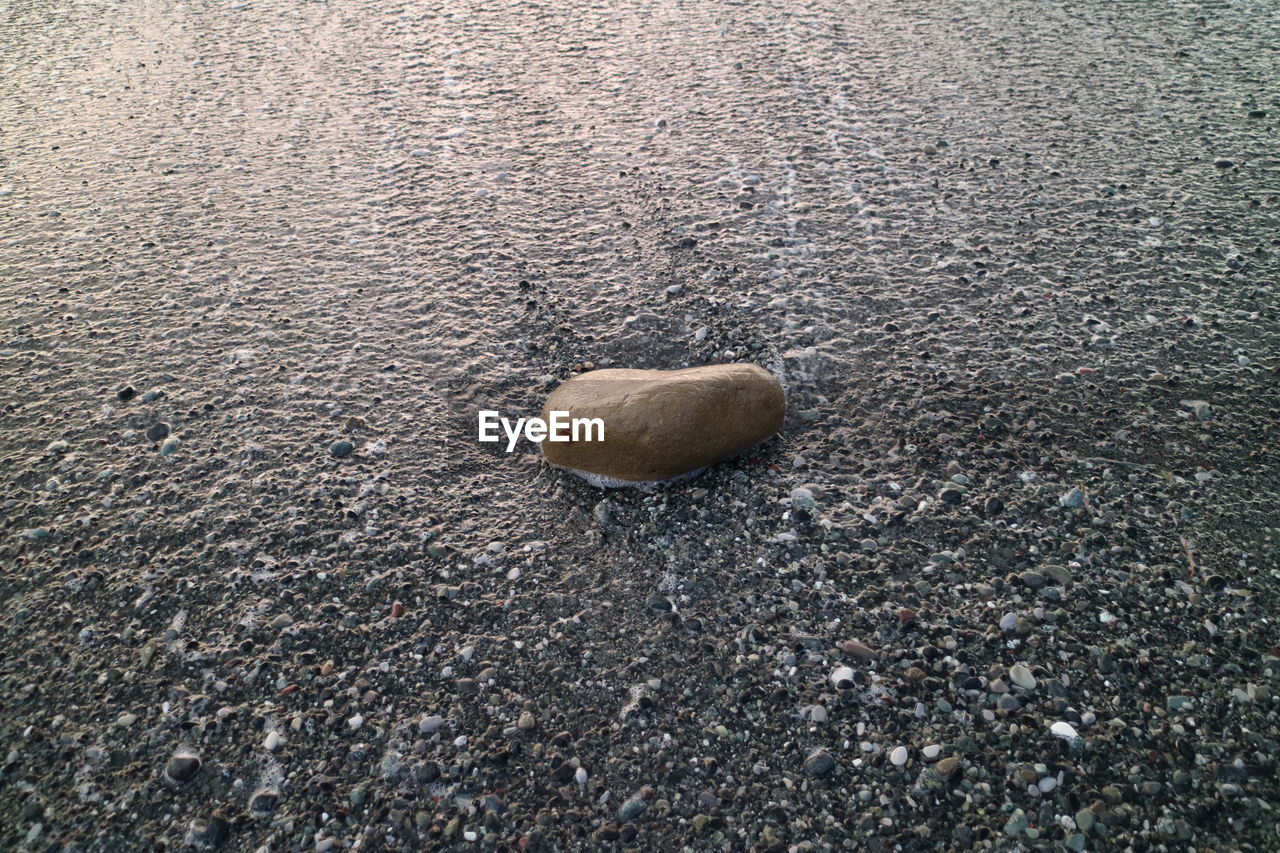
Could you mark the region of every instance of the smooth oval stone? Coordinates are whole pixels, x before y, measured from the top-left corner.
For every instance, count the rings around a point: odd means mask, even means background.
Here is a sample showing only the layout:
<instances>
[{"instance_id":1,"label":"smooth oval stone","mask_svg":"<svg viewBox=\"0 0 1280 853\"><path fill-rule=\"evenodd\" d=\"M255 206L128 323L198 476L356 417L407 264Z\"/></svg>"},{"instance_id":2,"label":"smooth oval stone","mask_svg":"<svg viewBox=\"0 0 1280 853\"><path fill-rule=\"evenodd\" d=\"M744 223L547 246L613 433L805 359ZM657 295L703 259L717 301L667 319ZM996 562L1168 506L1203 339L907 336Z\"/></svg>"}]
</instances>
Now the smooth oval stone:
<instances>
[{"instance_id":1,"label":"smooth oval stone","mask_svg":"<svg viewBox=\"0 0 1280 853\"><path fill-rule=\"evenodd\" d=\"M757 365L738 363L669 371L622 369L606 369L579 374L559 386L547 399L541 418L549 420L551 411L567 411L570 418L600 418L604 424L604 441L541 442L546 461L586 476L600 486L661 481L687 474L735 455L776 434L785 417L785 396L776 377Z\"/></svg>"}]
</instances>

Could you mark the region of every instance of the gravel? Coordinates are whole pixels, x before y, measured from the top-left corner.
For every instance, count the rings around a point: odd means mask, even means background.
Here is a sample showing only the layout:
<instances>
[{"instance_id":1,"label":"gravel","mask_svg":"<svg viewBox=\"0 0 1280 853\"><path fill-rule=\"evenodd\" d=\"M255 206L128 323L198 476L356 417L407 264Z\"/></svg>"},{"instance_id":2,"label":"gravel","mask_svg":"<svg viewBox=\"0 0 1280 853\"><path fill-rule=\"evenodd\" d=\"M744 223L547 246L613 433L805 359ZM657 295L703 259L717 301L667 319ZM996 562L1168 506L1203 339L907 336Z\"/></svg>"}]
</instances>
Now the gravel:
<instances>
[{"instance_id":1,"label":"gravel","mask_svg":"<svg viewBox=\"0 0 1280 853\"><path fill-rule=\"evenodd\" d=\"M473 3L445 15L427 4L122 4L11 4L0 49L4 229L0 244L4 440L0 456L0 850L232 850L1276 850L1280 490L1280 206L1274 176L1280 30L1275 4L932 2L778 5L612 3L525 11ZM533 445L509 454L474 440L478 409L534 415L554 384L591 367L675 368L726 361L759 362L785 381L791 413L778 440L665 489L602 491L543 466Z\"/></svg>"}]
</instances>

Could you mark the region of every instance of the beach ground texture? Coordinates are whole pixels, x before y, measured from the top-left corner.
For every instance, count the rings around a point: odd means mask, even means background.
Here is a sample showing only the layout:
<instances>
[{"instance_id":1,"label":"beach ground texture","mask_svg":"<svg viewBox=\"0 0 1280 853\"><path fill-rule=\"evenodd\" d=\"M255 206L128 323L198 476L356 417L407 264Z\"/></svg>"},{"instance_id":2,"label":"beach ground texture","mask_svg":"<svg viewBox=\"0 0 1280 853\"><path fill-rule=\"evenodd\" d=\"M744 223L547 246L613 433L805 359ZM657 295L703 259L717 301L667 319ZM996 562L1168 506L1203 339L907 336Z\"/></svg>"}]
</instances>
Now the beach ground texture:
<instances>
[{"instance_id":1,"label":"beach ground texture","mask_svg":"<svg viewBox=\"0 0 1280 853\"><path fill-rule=\"evenodd\" d=\"M0 850L177 850L1277 850L1280 635L1280 6L1269 2L947 0L543 3L8 1L0 16ZM667 489L602 491L543 464L531 444L512 452L475 440L478 409L534 415L553 386L588 366L672 369L734 360L761 363L786 383L790 413L779 438Z\"/></svg>"}]
</instances>

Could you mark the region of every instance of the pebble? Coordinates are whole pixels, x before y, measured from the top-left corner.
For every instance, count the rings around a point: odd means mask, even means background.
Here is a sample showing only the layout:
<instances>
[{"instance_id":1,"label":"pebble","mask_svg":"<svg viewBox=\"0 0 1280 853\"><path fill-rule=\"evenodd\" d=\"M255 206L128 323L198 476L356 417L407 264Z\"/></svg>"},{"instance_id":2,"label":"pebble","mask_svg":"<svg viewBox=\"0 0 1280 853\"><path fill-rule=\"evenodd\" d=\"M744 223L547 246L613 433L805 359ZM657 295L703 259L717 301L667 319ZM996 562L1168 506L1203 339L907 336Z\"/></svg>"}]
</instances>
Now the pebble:
<instances>
[{"instance_id":1,"label":"pebble","mask_svg":"<svg viewBox=\"0 0 1280 853\"><path fill-rule=\"evenodd\" d=\"M1026 690L1031 690L1036 687L1037 682L1030 670L1025 664L1019 663L1015 663L1009 670L1009 675L1012 682L1016 685Z\"/></svg>"},{"instance_id":2,"label":"pebble","mask_svg":"<svg viewBox=\"0 0 1280 853\"><path fill-rule=\"evenodd\" d=\"M154 442L159 441L169 436L171 429L170 424L163 422L158 422L147 429L146 436L148 440Z\"/></svg>"},{"instance_id":3,"label":"pebble","mask_svg":"<svg viewBox=\"0 0 1280 853\"><path fill-rule=\"evenodd\" d=\"M878 656L877 652L862 642L855 640L847 640L842 643L842 650L845 654L867 661L875 660Z\"/></svg>"},{"instance_id":4,"label":"pebble","mask_svg":"<svg viewBox=\"0 0 1280 853\"><path fill-rule=\"evenodd\" d=\"M1071 581L1072 577L1071 571L1065 567L1058 565L1045 565L1043 569L1044 574L1050 578L1056 583L1065 585Z\"/></svg>"},{"instance_id":5,"label":"pebble","mask_svg":"<svg viewBox=\"0 0 1280 853\"><path fill-rule=\"evenodd\" d=\"M1059 497L1059 505L1066 508L1075 508L1084 507L1086 500L1085 495L1083 491L1077 487L1073 487Z\"/></svg>"},{"instance_id":6,"label":"pebble","mask_svg":"<svg viewBox=\"0 0 1280 853\"><path fill-rule=\"evenodd\" d=\"M180 444L179 439L175 436L169 436L164 440L159 449L160 455L164 456L171 455L176 452Z\"/></svg>"},{"instance_id":7,"label":"pebble","mask_svg":"<svg viewBox=\"0 0 1280 853\"><path fill-rule=\"evenodd\" d=\"M705 366L672 371L608 369L582 373L561 384L546 400L541 418L549 423L553 411L568 412L571 419L600 419L603 423L603 440L579 441L541 441L541 449L546 461L584 476L595 485L612 486L663 481L703 468L747 450L774 435L782 425L786 408L784 392L776 377L757 365L740 363Z\"/></svg>"},{"instance_id":8,"label":"pebble","mask_svg":"<svg viewBox=\"0 0 1280 853\"><path fill-rule=\"evenodd\" d=\"M188 752L179 752L170 758L166 765L164 772L166 778L176 783L184 783L190 781L200 769L203 761L196 755Z\"/></svg>"},{"instance_id":9,"label":"pebble","mask_svg":"<svg viewBox=\"0 0 1280 853\"><path fill-rule=\"evenodd\" d=\"M638 794L626 800L619 808L617 812L618 819L625 822L630 821L636 818L646 810L647 806L643 799Z\"/></svg>"},{"instance_id":10,"label":"pebble","mask_svg":"<svg viewBox=\"0 0 1280 853\"><path fill-rule=\"evenodd\" d=\"M889 758L891 763L895 766L901 767L907 763L909 756L907 747L901 745L894 748L891 752Z\"/></svg>"},{"instance_id":11,"label":"pebble","mask_svg":"<svg viewBox=\"0 0 1280 853\"><path fill-rule=\"evenodd\" d=\"M921 748L921 753L925 759L931 760L937 757L941 752L941 746L936 744L929 744Z\"/></svg>"},{"instance_id":12,"label":"pebble","mask_svg":"<svg viewBox=\"0 0 1280 853\"><path fill-rule=\"evenodd\" d=\"M820 776L828 774L834 770L837 765L836 761L827 750L819 748L811 752L804 761L804 769L809 775Z\"/></svg>"},{"instance_id":13,"label":"pebble","mask_svg":"<svg viewBox=\"0 0 1280 853\"><path fill-rule=\"evenodd\" d=\"M817 504L814 494L810 489L800 487L792 490L790 494L791 506L809 509L816 508Z\"/></svg>"},{"instance_id":14,"label":"pebble","mask_svg":"<svg viewBox=\"0 0 1280 853\"><path fill-rule=\"evenodd\" d=\"M284 743L284 739L277 731L271 730L266 737L263 746L268 751L275 751L280 745Z\"/></svg>"},{"instance_id":15,"label":"pebble","mask_svg":"<svg viewBox=\"0 0 1280 853\"><path fill-rule=\"evenodd\" d=\"M1029 823L1025 813L1022 809L1016 808L1006 822L1003 828L1004 833L1010 837L1016 837L1022 834L1028 828Z\"/></svg>"},{"instance_id":16,"label":"pebble","mask_svg":"<svg viewBox=\"0 0 1280 853\"><path fill-rule=\"evenodd\" d=\"M855 684L855 674L851 667L845 666L841 666L834 669L829 678L831 685L837 689L847 689L852 688Z\"/></svg>"},{"instance_id":17,"label":"pebble","mask_svg":"<svg viewBox=\"0 0 1280 853\"><path fill-rule=\"evenodd\" d=\"M1184 400L1181 404L1191 409L1196 419L1202 421L1209 420L1212 416L1212 407L1209 402L1202 400Z\"/></svg>"},{"instance_id":18,"label":"pebble","mask_svg":"<svg viewBox=\"0 0 1280 853\"><path fill-rule=\"evenodd\" d=\"M274 811L279 801L279 793L273 790L263 788L254 792L249 801L249 807L250 811L262 814L267 814Z\"/></svg>"},{"instance_id":19,"label":"pebble","mask_svg":"<svg viewBox=\"0 0 1280 853\"><path fill-rule=\"evenodd\" d=\"M333 442L329 447L329 451L331 455L337 458L345 458L350 456L354 451L354 444L346 440L339 440Z\"/></svg>"},{"instance_id":20,"label":"pebble","mask_svg":"<svg viewBox=\"0 0 1280 853\"><path fill-rule=\"evenodd\" d=\"M1054 736L1066 739L1074 739L1078 737L1076 729L1069 723L1062 721L1058 721L1051 724L1050 731Z\"/></svg>"}]
</instances>

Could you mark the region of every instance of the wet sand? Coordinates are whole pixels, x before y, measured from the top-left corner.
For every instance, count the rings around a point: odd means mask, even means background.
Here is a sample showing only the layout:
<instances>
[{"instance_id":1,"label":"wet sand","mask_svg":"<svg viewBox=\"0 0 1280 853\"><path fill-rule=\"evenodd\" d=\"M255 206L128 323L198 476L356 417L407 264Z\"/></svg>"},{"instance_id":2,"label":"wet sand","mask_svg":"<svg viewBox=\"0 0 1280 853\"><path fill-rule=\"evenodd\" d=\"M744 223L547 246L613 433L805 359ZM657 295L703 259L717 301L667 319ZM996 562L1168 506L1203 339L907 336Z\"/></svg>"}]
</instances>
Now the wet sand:
<instances>
[{"instance_id":1,"label":"wet sand","mask_svg":"<svg viewBox=\"0 0 1280 853\"><path fill-rule=\"evenodd\" d=\"M42 850L224 849L1269 850L1276 849L1280 436L1280 10L1268 3L803 2L555 4L508 10L353 2L23 3L0 6L0 758L0 848ZM661 369L756 361L785 382L790 412L779 439L669 489L601 491L544 464L531 444L510 455L475 439L478 410L535 415L550 389L587 365Z\"/></svg>"}]
</instances>

